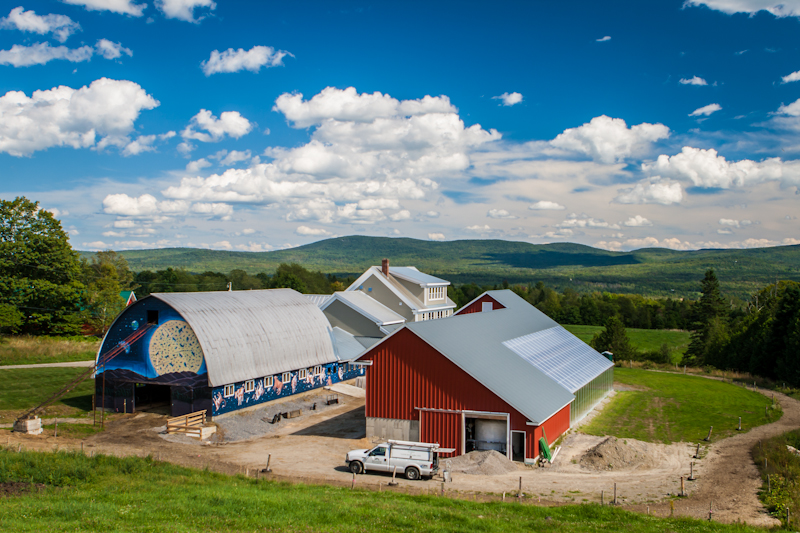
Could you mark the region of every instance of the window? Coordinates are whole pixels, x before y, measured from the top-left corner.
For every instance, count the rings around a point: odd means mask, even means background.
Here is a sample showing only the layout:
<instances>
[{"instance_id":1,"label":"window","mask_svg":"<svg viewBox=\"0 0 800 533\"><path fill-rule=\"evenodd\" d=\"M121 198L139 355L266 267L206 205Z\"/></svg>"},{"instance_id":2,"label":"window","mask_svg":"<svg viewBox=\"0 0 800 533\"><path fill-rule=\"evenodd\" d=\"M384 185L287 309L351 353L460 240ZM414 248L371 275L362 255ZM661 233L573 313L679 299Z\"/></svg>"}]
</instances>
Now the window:
<instances>
[{"instance_id":1,"label":"window","mask_svg":"<svg viewBox=\"0 0 800 533\"><path fill-rule=\"evenodd\" d=\"M269 388L274 386L274 380L273 376L269 376L264 378L264 384L265 388Z\"/></svg>"},{"instance_id":2,"label":"window","mask_svg":"<svg viewBox=\"0 0 800 533\"><path fill-rule=\"evenodd\" d=\"M225 385L224 390L224 397L232 397L234 394L235 389L235 385L231 384L229 385Z\"/></svg>"},{"instance_id":3,"label":"window","mask_svg":"<svg viewBox=\"0 0 800 533\"><path fill-rule=\"evenodd\" d=\"M253 392L255 387L254 386L254 380L249 380L244 383L244 392L247 393Z\"/></svg>"},{"instance_id":4,"label":"window","mask_svg":"<svg viewBox=\"0 0 800 533\"><path fill-rule=\"evenodd\" d=\"M285 384L291 381L291 373L289 372L284 372L281 377L281 381Z\"/></svg>"},{"instance_id":5,"label":"window","mask_svg":"<svg viewBox=\"0 0 800 533\"><path fill-rule=\"evenodd\" d=\"M323 373L323 369L321 365L318 365L314 367L313 372L314 375L320 375Z\"/></svg>"},{"instance_id":6,"label":"window","mask_svg":"<svg viewBox=\"0 0 800 533\"><path fill-rule=\"evenodd\" d=\"M158 323L158 318L159 312L156 310L148 310L147 313L147 323L157 325Z\"/></svg>"},{"instance_id":7,"label":"window","mask_svg":"<svg viewBox=\"0 0 800 533\"><path fill-rule=\"evenodd\" d=\"M372 287L368 287L367 292L372 292Z\"/></svg>"},{"instance_id":8,"label":"window","mask_svg":"<svg viewBox=\"0 0 800 533\"><path fill-rule=\"evenodd\" d=\"M299 380L303 380L306 379L307 373L306 369L300 369L298 373L298 378Z\"/></svg>"},{"instance_id":9,"label":"window","mask_svg":"<svg viewBox=\"0 0 800 533\"><path fill-rule=\"evenodd\" d=\"M378 447L374 449L369 453L369 456L380 456L384 457L386 454L386 448L384 447Z\"/></svg>"},{"instance_id":10,"label":"window","mask_svg":"<svg viewBox=\"0 0 800 533\"><path fill-rule=\"evenodd\" d=\"M445 298L445 287L432 287L428 289L428 300L441 300Z\"/></svg>"}]
</instances>

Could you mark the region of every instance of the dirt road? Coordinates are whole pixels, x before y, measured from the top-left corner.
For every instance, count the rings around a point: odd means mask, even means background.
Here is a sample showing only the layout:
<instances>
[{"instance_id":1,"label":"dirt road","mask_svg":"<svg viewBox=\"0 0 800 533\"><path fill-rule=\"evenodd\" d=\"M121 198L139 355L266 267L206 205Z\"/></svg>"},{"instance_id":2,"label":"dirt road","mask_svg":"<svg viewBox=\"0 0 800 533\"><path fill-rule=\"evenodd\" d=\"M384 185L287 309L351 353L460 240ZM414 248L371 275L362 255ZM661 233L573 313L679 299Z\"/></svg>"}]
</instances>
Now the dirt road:
<instances>
[{"instance_id":1,"label":"dirt road","mask_svg":"<svg viewBox=\"0 0 800 533\"><path fill-rule=\"evenodd\" d=\"M186 466L210 469L225 473L254 473L265 466L269 456L273 478L348 486L353 478L344 465L344 457L348 450L370 447L373 443L365 438L364 399L342 397L342 404L302 419L284 421L279 428L265 436L237 442L206 444L184 436L159 435L158 427L165 423L165 417L151 414L130 415L110 423L106 431L85 440L85 451L119 455L147 455ZM519 466L516 472L483 476L456 474L446 488L450 494L481 493L483 499L501 497L503 493L515 493L521 476L525 494L544 504L599 502L602 490L607 504L611 500L616 482L619 503L629 509L644 512L649 505L650 513L669 516L668 494L677 494L680 489L680 476L688 477L695 445L684 443L667 445L617 439L616 446L626 452L632 461L606 465L601 461L591 469L581 464L582 457L604 439L575 433L568 436L554 465L548 468ZM761 478L749 455L751 447L759 441L800 427L800 402L776 393L784 411L782 420L710 445L704 457L695 466L696 481L685 484L690 497L675 500L675 514L707 519L709 504L713 502L714 520L724 522L745 521L750 524L769 526L777 522L764 512L756 497ZM54 446L80 448L80 442L41 436L17 435L0 429L0 444L7 439L10 444L22 443L26 448L52 450ZM401 479L397 490L416 492L439 492L442 479L411 482ZM389 474L368 474L357 477L357 485L385 489Z\"/></svg>"}]
</instances>

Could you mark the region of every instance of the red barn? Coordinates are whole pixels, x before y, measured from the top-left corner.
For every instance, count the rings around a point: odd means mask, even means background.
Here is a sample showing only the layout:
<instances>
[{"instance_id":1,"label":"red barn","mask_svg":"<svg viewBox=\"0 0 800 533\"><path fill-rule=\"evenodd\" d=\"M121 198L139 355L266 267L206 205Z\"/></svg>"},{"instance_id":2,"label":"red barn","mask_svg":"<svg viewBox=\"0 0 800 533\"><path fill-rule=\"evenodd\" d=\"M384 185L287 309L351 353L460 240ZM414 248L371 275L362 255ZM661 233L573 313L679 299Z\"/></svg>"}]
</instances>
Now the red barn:
<instances>
[{"instance_id":1,"label":"red barn","mask_svg":"<svg viewBox=\"0 0 800 533\"><path fill-rule=\"evenodd\" d=\"M459 455L474 450L496 449L515 461L534 460L539 454L539 440L545 433L549 445L570 428L571 424L590 410L610 391L613 379L613 364L510 290L485 292L454 317L432 321L409 323L368 350L358 359L367 365L367 393L366 400L367 436L438 443Z\"/></svg>"}]
</instances>

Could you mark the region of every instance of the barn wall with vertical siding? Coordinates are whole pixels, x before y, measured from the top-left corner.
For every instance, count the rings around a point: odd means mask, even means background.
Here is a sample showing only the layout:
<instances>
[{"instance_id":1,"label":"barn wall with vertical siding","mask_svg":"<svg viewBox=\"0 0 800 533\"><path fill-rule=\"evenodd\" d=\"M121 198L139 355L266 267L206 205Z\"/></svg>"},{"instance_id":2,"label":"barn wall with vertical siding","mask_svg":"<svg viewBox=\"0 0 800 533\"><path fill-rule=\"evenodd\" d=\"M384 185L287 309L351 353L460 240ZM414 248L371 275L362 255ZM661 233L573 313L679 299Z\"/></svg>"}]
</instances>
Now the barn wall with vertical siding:
<instances>
[{"instance_id":1,"label":"barn wall with vertical siding","mask_svg":"<svg viewBox=\"0 0 800 533\"><path fill-rule=\"evenodd\" d=\"M471 313L482 312L482 304L485 302L493 302L493 310L504 309L505 307L496 300L487 294L485 294L478 299L472 302L468 305L458 311L455 315L469 314Z\"/></svg>"},{"instance_id":2,"label":"barn wall with vertical siding","mask_svg":"<svg viewBox=\"0 0 800 533\"><path fill-rule=\"evenodd\" d=\"M532 458L538 455L538 440L542 431L536 426L527 425L527 418L408 329L404 328L373 348L359 359L374 362L367 369L366 417L412 420L420 420L420 440L427 442L437 442L444 447L456 448L456 455L463 453L461 442L461 414L424 411L421 421L419 407L454 411L469 410L502 413L509 413L511 430L526 431L526 457ZM552 442L569 428L569 404L545 422L548 440Z\"/></svg>"}]
</instances>

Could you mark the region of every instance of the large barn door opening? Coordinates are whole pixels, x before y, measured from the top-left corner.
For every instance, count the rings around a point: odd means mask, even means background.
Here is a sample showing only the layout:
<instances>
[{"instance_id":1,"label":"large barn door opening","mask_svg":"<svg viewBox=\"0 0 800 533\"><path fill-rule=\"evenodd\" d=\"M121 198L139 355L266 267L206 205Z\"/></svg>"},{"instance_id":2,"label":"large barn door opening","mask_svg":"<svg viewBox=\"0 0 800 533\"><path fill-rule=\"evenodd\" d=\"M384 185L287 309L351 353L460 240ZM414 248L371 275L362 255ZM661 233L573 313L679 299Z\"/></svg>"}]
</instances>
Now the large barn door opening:
<instances>
[{"instance_id":1,"label":"large barn door opening","mask_svg":"<svg viewBox=\"0 0 800 533\"><path fill-rule=\"evenodd\" d=\"M135 411L153 411L166 414L171 414L171 387L168 385L161 385L149 383L136 383L134 387L135 401Z\"/></svg>"},{"instance_id":2,"label":"large barn door opening","mask_svg":"<svg viewBox=\"0 0 800 533\"><path fill-rule=\"evenodd\" d=\"M502 413L488 413L464 411L464 454L473 451L482 451L495 450L511 458L508 443L510 430L508 414Z\"/></svg>"}]
</instances>

